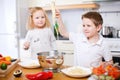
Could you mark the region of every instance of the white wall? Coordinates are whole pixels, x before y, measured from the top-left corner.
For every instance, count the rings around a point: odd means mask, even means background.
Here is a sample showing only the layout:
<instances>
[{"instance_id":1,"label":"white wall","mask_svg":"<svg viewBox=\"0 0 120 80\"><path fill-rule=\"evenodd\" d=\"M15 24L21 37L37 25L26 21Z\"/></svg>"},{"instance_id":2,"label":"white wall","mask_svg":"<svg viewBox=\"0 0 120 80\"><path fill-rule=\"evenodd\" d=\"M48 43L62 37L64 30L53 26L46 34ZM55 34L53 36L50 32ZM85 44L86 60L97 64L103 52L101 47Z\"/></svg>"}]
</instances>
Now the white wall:
<instances>
[{"instance_id":1,"label":"white wall","mask_svg":"<svg viewBox=\"0 0 120 80\"><path fill-rule=\"evenodd\" d=\"M96 10L102 15L104 23L103 22L103 26L112 26L116 29L120 29L120 21L119 23L120 19L120 1L116 2L99 2L100 6L100 9ZM71 31L74 32L80 31L80 27L82 26L81 23L82 25L81 16L81 15L90 10L84 9L70 9L68 10L60 10L62 15L63 21L68 31L71 32ZM52 16L51 12L48 12L48 14L50 18L50 19L52 22L51 18L51 14Z\"/></svg>"},{"instance_id":2,"label":"white wall","mask_svg":"<svg viewBox=\"0 0 120 80\"><path fill-rule=\"evenodd\" d=\"M120 29L119 25L120 27L120 21L119 23L120 19L120 1L118 2L104 3L105 4L100 3L101 7L99 10L101 13L103 17L104 21L104 25L109 25L114 27L118 29Z\"/></svg>"}]
</instances>

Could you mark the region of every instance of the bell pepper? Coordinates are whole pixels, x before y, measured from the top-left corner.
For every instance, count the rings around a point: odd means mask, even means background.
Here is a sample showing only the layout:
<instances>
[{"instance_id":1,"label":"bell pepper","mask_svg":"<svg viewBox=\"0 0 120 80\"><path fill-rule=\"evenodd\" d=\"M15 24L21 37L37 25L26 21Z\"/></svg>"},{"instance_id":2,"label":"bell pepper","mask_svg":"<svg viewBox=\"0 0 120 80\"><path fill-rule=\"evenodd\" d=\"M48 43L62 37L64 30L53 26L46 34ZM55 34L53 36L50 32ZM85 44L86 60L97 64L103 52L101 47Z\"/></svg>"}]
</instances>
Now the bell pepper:
<instances>
[{"instance_id":1,"label":"bell pepper","mask_svg":"<svg viewBox=\"0 0 120 80\"><path fill-rule=\"evenodd\" d=\"M53 73L50 71L46 72L41 72L33 74L27 74L25 75L27 79L32 80L47 80L52 78L53 77Z\"/></svg>"}]
</instances>

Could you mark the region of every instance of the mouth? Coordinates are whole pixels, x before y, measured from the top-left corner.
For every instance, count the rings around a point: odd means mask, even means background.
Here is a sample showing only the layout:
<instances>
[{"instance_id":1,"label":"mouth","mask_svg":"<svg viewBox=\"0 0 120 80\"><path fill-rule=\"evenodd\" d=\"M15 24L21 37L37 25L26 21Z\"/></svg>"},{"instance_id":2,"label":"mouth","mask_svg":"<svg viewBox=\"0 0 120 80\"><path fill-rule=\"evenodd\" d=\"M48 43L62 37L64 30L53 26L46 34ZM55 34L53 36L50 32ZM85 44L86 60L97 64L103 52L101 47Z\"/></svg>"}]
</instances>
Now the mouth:
<instances>
[{"instance_id":1,"label":"mouth","mask_svg":"<svg viewBox=\"0 0 120 80\"><path fill-rule=\"evenodd\" d=\"M85 32L83 33L88 34L90 32Z\"/></svg>"},{"instance_id":2,"label":"mouth","mask_svg":"<svg viewBox=\"0 0 120 80\"><path fill-rule=\"evenodd\" d=\"M44 24L41 22L37 23L40 24Z\"/></svg>"}]
</instances>

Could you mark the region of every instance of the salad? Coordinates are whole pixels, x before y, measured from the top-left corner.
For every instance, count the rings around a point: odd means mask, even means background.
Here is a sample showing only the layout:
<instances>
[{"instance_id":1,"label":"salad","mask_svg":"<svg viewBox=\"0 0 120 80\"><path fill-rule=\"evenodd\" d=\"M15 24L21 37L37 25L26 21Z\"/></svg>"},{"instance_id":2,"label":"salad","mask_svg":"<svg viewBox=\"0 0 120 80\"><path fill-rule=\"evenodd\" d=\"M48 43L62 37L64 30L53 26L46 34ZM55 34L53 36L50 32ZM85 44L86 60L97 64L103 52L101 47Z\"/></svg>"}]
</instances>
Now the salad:
<instances>
[{"instance_id":1,"label":"salad","mask_svg":"<svg viewBox=\"0 0 120 80\"><path fill-rule=\"evenodd\" d=\"M118 63L113 64L109 64L105 62L105 63L100 64L99 66L95 67L92 68L93 75L95 75L96 79L99 80L120 80L120 65L119 67Z\"/></svg>"}]
</instances>

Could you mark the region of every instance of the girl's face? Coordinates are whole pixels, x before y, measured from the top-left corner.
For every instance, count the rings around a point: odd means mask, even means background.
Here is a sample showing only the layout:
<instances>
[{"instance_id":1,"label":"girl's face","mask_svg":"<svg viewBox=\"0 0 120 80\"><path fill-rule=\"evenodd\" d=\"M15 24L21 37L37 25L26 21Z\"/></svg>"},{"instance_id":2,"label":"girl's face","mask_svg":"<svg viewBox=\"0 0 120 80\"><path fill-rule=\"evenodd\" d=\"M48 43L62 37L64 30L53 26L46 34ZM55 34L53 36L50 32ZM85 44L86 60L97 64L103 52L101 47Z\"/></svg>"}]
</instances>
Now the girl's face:
<instances>
[{"instance_id":1,"label":"girl's face","mask_svg":"<svg viewBox=\"0 0 120 80\"><path fill-rule=\"evenodd\" d=\"M96 37L94 36L98 35L98 33L101 28L100 24L99 26L95 26L95 25L91 20L87 18L83 18L82 22L83 20L83 31L86 37L89 38Z\"/></svg>"},{"instance_id":2,"label":"girl's face","mask_svg":"<svg viewBox=\"0 0 120 80\"><path fill-rule=\"evenodd\" d=\"M35 27L39 28L43 28L45 25L45 23L46 19L44 14L42 10L40 10L33 13L33 22L35 26Z\"/></svg>"}]
</instances>

